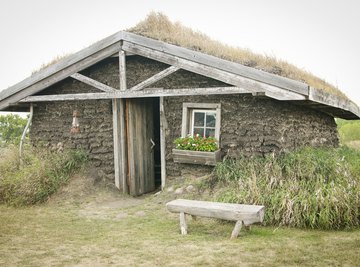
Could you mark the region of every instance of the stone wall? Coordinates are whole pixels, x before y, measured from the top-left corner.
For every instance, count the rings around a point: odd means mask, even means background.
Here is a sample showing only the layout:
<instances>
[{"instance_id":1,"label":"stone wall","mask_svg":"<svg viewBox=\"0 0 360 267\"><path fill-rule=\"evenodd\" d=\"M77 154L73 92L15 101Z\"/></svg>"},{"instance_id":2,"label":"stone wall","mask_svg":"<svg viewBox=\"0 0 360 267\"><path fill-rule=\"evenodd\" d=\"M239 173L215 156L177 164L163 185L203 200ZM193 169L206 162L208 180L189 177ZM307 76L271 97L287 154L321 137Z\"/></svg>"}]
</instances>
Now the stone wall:
<instances>
[{"instance_id":1,"label":"stone wall","mask_svg":"<svg viewBox=\"0 0 360 267\"><path fill-rule=\"evenodd\" d=\"M173 163L171 152L174 139L181 135L182 103L187 102L221 103L221 138L220 143L223 155L230 157L236 157L241 154L250 155L261 155L274 152L287 151L303 145L327 145L334 146L338 145L336 126L333 118L323 113L303 107L284 102L241 95L220 96L169 97L165 99L165 110L168 127L166 134L166 148L167 170L169 175L175 176L187 172L205 173L211 171L211 167L183 164L177 164ZM70 101L37 103L34 112L33 123L30 134L32 141L35 145L44 145L56 148L58 145L67 148L81 148L89 153L92 164L98 171L101 178L113 183L114 179L113 158L112 111L111 100L93 100L89 101ZM216 87L229 85L184 70L180 70L156 83L151 87L166 88ZM168 65L136 56L127 57L127 84L129 88L168 67ZM81 72L85 75L115 88L119 88L118 58L110 58ZM69 78L44 90L40 94L58 94L73 93L98 92L100 91L75 80ZM77 109L80 113L79 123L81 132L77 134L70 134L72 119L72 112Z\"/></svg>"},{"instance_id":2,"label":"stone wall","mask_svg":"<svg viewBox=\"0 0 360 267\"><path fill-rule=\"evenodd\" d=\"M227 95L225 96L204 96L182 97L170 97L165 99L165 110L168 126L166 145L167 171L169 175L174 176L180 175L186 172L194 172L197 166L188 164L177 164L172 161L171 151L174 146L173 141L181 135L182 103L186 102L199 103L221 103L221 130L220 145L223 156L236 158L242 155L248 156L255 155L260 155L290 151L296 148L307 145L316 146L338 146L338 138L336 124L333 117L311 109L294 105L290 103L266 98L259 98L248 95Z\"/></svg>"}]
</instances>

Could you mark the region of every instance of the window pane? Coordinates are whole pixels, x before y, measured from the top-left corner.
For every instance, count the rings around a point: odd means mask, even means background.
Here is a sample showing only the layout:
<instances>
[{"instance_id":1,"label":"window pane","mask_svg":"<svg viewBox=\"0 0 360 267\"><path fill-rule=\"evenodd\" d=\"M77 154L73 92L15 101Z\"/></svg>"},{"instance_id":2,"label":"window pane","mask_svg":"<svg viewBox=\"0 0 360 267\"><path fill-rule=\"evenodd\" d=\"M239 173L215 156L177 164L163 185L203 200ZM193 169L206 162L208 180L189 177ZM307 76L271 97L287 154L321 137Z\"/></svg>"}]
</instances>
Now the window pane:
<instances>
[{"instance_id":1,"label":"window pane","mask_svg":"<svg viewBox=\"0 0 360 267\"><path fill-rule=\"evenodd\" d=\"M206 129L205 137L214 137L215 135L215 129Z\"/></svg>"},{"instance_id":2,"label":"window pane","mask_svg":"<svg viewBox=\"0 0 360 267\"><path fill-rule=\"evenodd\" d=\"M215 127L216 118L216 114L215 113L211 113L207 112L206 115L206 126L209 127Z\"/></svg>"},{"instance_id":3,"label":"window pane","mask_svg":"<svg viewBox=\"0 0 360 267\"><path fill-rule=\"evenodd\" d=\"M193 135L196 136L198 134L203 137L204 135L204 128L195 128L194 126L194 130Z\"/></svg>"},{"instance_id":4,"label":"window pane","mask_svg":"<svg viewBox=\"0 0 360 267\"><path fill-rule=\"evenodd\" d=\"M203 112L195 112L194 115L194 126L198 126L203 127L205 123L204 121L205 117L205 113Z\"/></svg>"}]
</instances>

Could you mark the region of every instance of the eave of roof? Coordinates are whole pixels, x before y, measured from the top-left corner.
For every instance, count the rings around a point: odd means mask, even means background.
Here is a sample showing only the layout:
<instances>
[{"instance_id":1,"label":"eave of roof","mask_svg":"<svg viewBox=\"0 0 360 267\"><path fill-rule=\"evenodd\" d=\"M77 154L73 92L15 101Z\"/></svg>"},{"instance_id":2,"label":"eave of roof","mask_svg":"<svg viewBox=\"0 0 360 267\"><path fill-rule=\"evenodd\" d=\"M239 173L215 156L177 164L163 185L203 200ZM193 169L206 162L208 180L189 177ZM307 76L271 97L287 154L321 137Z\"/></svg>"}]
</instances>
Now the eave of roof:
<instances>
[{"instance_id":1,"label":"eave of roof","mask_svg":"<svg viewBox=\"0 0 360 267\"><path fill-rule=\"evenodd\" d=\"M358 106L351 101L334 96L309 87L307 84L269 73L202 53L131 33L120 31L78 52L67 57L56 63L41 70L30 77L0 92L0 110L5 110L25 97L36 93L68 77L73 74L82 70L116 53L121 49L126 51L137 52L136 47L148 48L165 55L171 56L190 61L234 75L247 78L258 82L279 88L294 95L305 96L288 100L306 100L306 103L318 103L324 106L329 106L330 114L337 115L330 112L334 109L343 111L343 113L337 116L348 119L360 119L360 110Z\"/></svg>"}]
</instances>

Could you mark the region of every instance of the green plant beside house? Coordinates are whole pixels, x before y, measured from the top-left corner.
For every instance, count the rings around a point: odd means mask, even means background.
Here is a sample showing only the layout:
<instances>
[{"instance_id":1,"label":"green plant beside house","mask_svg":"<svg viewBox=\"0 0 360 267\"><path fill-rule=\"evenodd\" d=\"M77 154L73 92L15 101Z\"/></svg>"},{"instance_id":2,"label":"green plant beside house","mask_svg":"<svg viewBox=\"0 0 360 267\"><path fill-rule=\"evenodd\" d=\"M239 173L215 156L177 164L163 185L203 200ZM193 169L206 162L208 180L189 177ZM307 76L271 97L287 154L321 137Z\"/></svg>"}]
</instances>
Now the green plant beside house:
<instances>
[{"instance_id":1,"label":"green plant beside house","mask_svg":"<svg viewBox=\"0 0 360 267\"><path fill-rule=\"evenodd\" d=\"M218 143L216 139L212 137L203 137L199 135L193 136L188 135L190 136L178 138L174 141L175 146L176 144L176 149L187 150L196 151L213 152L219 149L218 147Z\"/></svg>"}]
</instances>

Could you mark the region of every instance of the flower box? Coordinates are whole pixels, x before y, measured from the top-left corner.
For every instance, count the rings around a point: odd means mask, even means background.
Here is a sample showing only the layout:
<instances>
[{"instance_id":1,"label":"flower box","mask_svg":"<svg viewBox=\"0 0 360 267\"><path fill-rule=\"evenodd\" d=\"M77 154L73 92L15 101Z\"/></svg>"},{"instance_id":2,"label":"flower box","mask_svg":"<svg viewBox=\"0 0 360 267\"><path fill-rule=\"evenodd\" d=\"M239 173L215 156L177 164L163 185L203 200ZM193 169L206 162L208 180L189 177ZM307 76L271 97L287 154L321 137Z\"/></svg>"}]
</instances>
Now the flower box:
<instances>
[{"instance_id":1,"label":"flower box","mask_svg":"<svg viewBox=\"0 0 360 267\"><path fill-rule=\"evenodd\" d=\"M208 165L215 166L217 162L221 161L221 150L219 149L213 152L208 152L198 151L186 150L174 149L172 150L173 158L174 162L179 163L197 164L204 165Z\"/></svg>"}]
</instances>

